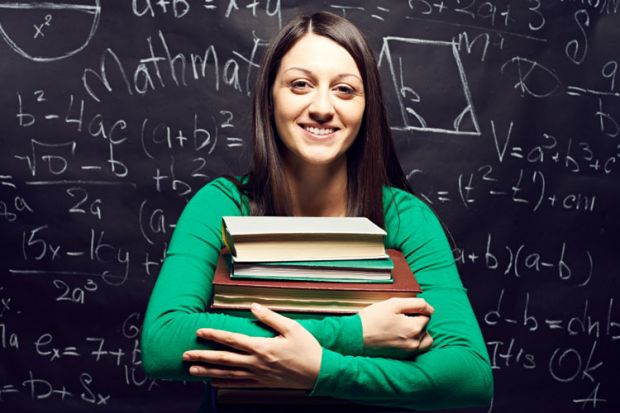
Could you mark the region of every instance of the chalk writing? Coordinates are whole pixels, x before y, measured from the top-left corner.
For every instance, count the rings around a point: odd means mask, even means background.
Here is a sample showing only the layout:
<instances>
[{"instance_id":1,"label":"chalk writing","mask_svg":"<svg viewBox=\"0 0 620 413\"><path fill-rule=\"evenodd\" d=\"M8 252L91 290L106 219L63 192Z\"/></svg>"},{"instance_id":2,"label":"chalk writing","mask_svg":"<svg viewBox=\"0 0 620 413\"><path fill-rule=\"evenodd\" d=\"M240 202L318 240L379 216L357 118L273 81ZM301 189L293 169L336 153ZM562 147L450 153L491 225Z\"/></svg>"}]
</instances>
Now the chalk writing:
<instances>
[{"instance_id":1,"label":"chalk writing","mask_svg":"<svg viewBox=\"0 0 620 413\"><path fill-rule=\"evenodd\" d=\"M195 80L211 77L213 86L216 91L220 89L220 77L225 85L239 92L248 94L247 83L245 89L241 86L242 70L245 69L247 78L257 65L253 59L258 47L266 44L255 37L249 58L236 51L231 52L236 57L228 58L221 67L217 50L213 44L206 48L202 55L193 53L188 55L182 52L175 54L171 49L163 32L159 31L155 40L150 36L146 39L149 49L150 56L141 59L136 67L128 70L115 51L109 48L102 53L98 69L86 68L81 79L85 90L97 103L101 101L102 88L111 93L118 89L131 95L135 93L143 96L160 88L164 88L171 83L177 86L188 86L188 79L189 75ZM155 46L159 46L162 54L156 55ZM211 73L207 73L208 64L214 65ZM115 78L110 78L114 74Z\"/></svg>"},{"instance_id":2,"label":"chalk writing","mask_svg":"<svg viewBox=\"0 0 620 413\"><path fill-rule=\"evenodd\" d=\"M27 51L25 47L20 46L20 39L14 39L14 36L7 31L0 21L0 35L11 48L20 55L35 62L41 62L45 63L52 62L68 58L82 51L87 47L94 37L100 22L101 12L100 0L94 0L94 5L85 5L47 2L8 2L4 1L0 2L0 11L11 9L18 10L49 10L55 13L62 13L67 17L72 13L92 15L92 21L88 32L84 41L78 46L61 54L52 56L40 55L36 55ZM45 36L43 28L52 26L52 14L46 14L44 22L39 25L34 25L35 31L34 38Z\"/></svg>"},{"instance_id":3,"label":"chalk writing","mask_svg":"<svg viewBox=\"0 0 620 413\"><path fill-rule=\"evenodd\" d=\"M496 382L494 400L486 412L563 411L617 412L620 400L616 390L620 328L617 287L620 144L619 34L620 0L485 0L333 1L320 4L271 0L136 0L104 3L98 0L32 2L0 0L0 147L0 266L0 411L172 410L195 410L205 384L154 380L144 374L140 344L146 305L184 206L207 182L224 174L243 175L252 163L252 103L261 61L274 34L293 16L323 9L347 17L361 28L375 54L396 153L417 196L437 213L452 243L454 259L482 330ZM376 90L365 90L367 117L379 98Z\"/></svg>"},{"instance_id":4,"label":"chalk writing","mask_svg":"<svg viewBox=\"0 0 620 413\"><path fill-rule=\"evenodd\" d=\"M555 279L582 287L591 282L594 272L594 260L592 254L589 250L577 252L571 252L569 257L566 243L562 243L553 254L546 255L530 248L526 244L514 245L505 245L501 248L495 249L492 234L487 234L486 245L483 249L473 250L468 250L461 248L455 248L456 261L462 264L470 264L483 265L487 270L499 271L505 275L510 275L518 278L527 276L531 274L550 275ZM574 267L578 267L579 271Z\"/></svg>"}]
</instances>

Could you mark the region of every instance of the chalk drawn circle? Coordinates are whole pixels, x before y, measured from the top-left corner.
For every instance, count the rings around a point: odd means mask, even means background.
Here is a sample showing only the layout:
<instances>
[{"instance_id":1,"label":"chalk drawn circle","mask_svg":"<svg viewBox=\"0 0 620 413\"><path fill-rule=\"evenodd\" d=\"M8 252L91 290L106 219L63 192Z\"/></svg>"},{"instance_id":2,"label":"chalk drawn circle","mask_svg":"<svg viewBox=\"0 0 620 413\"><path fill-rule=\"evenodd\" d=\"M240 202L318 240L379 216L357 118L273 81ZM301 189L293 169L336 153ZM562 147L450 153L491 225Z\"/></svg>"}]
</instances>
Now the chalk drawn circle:
<instances>
[{"instance_id":1,"label":"chalk drawn circle","mask_svg":"<svg viewBox=\"0 0 620 413\"><path fill-rule=\"evenodd\" d=\"M94 0L94 5L85 5L61 3L41 2L26 3L16 2L6 2L0 1L0 10L5 9L11 9L18 10L22 9L29 10L38 9L43 10L47 9L57 11L69 10L82 12L93 15L91 26L85 41L78 47L61 55L53 56L35 56L27 52L14 41L8 34L0 22L0 35L11 48L20 55L30 60L37 62L52 62L70 57L80 52L89 45L99 25L101 14L100 0Z\"/></svg>"}]
</instances>

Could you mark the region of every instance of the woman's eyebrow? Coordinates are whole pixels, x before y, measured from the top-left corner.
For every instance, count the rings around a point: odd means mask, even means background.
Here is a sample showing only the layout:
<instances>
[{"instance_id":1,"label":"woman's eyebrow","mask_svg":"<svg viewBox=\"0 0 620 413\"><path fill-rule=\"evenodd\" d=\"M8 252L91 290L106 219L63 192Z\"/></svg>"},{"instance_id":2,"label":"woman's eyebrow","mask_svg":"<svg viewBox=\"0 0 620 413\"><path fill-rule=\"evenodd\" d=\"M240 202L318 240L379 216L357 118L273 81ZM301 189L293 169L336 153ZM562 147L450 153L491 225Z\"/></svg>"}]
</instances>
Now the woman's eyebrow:
<instances>
[{"instance_id":1,"label":"woman's eyebrow","mask_svg":"<svg viewBox=\"0 0 620 413\"><path fill-rule=\"evenodd\" d=\"M361 77L355 74L351 73L342 73L344 74L340 74L336 77L340 78L349 77L354 77L360 81L362 81Z\"/></svg>"},{"instance_id":2,"label":"woman's eyebrow","mask_svg":"<svg viewBox=\"0 0 620 413\"><path fill-rule=\"evenodd\" d=\"M289 67L291 68L287 68L284 72L289 72L287 71L295 70L303 72L308 75L312 75L312 73L310 70L299 67Z\"/></svg>"},{"instance_id":3,"label":"woman's eyebrow","mask_svg":"<svg viewBox=\"0 0 620 413\"><path fill-rule=\"evenodd\" d=\"M313 76L314 75L312 71L304 68L298 67L291 67L284 70L284 74L285 73L289 71L294 70L300 71L309 76ZM351 73L344 73L336 75L339 78L350 77L354 77L358 79L359 81L363 81L362 80L358 75Z\"/></svg>"}]
</instances>

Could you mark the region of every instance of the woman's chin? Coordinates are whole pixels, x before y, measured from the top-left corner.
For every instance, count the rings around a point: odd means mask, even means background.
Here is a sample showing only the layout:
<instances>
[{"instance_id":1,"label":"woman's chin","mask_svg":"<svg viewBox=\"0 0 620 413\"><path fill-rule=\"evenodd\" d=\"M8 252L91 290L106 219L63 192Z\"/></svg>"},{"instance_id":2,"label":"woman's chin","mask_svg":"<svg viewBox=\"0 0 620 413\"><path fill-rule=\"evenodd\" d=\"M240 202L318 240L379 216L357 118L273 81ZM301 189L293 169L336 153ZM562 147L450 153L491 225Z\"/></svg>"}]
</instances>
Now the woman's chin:
<instances>
[{"instance_id":1,"label":"woman's chin","mask_svg":"<svg viewBox=\"0 0 620 413\"><path fill-rule=\"evenodd\" d=\"M319 167L323 168L328 167L336 167L342 164L344 157L342 156L337 156L333 154L312 154L314 155L309 155L302 158L302 162L307 165L311 167Z\"/></svg>"},{"instance_id":2,"label":"woman's chin","mask_svg":"<svg viewBox=\"0 0 620 413\"><path fill-rule=\"evenodd\" d=\"M284 158L286 159L286 163L295 169L302 169L307 167L316 168L337 168L346 165L346 151L344 153L333 148L321 147L298 147L293 150L285 148Z\"/></svg>"}]
</instances>

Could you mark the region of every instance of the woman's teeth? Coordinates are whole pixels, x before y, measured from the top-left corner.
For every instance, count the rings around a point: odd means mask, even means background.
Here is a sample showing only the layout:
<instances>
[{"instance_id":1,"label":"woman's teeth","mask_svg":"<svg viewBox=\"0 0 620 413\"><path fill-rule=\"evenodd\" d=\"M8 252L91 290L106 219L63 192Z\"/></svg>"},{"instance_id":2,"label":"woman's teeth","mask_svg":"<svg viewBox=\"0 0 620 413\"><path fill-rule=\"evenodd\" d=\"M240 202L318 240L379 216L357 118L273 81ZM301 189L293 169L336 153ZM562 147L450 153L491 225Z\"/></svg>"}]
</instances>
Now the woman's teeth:
<instances>
[{"instance_id":1,"label":"woman's teeth","mask_svg":"<svg viewBox=\"0 0 620 413\"><path fill-rule=\"evenodd\" d=\"M305 130L315 135L321 136L323 135L327 135L332 133L336 130L334 129L317 128L313 127L304 127Z\"/></svg>"}]
</instances>

